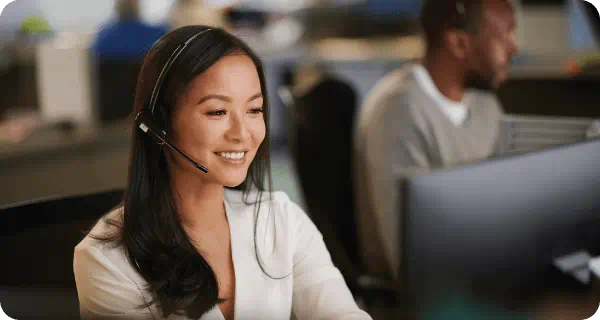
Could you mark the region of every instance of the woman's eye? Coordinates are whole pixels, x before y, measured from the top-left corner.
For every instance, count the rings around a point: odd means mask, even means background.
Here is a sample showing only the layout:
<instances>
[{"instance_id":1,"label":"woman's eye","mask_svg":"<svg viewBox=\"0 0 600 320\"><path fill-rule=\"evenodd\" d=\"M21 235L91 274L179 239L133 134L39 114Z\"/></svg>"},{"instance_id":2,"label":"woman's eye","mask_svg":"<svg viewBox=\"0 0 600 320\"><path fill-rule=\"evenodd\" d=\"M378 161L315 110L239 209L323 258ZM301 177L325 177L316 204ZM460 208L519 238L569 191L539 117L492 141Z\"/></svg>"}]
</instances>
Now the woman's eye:
<instances>
[{"instance_id":1,"label":"woman's eye","mask_svg":"<svg viewBox=\"0 0 600 320\"><path fill-rule=\"evenodd\" d=\"M208 115L213 116L218 116L225 115L225 110L213 110L215 111L211 111L207 112Z\"/></svg>"},{"instance_id":2,"label":"woman's eye","mask_svg":"<svg viewBox=\"0 0 600 320\"><path fill-rule=\"evenodd\" d=\"M251 113L256 114L261 113L263 112L263 108L254 108L250 110Z\"/></svg>"}]
</instances>

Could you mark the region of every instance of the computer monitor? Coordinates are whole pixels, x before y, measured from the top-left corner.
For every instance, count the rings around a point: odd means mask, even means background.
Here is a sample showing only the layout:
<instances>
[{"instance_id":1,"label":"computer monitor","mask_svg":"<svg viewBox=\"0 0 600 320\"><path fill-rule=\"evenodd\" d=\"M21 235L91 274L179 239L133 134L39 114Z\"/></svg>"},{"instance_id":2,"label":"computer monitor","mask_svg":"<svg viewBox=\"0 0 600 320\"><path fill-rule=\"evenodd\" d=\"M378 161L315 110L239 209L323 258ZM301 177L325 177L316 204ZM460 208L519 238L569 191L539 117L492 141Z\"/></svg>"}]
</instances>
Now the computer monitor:
<instances>
[{"instance_id":1,"label":"computer monitor","mask_svg":"<svg viewBox=\"0 0 600 320\"><path fill-rule=\"evenodd\" d=\"M401 286L414 289L416 294L476 292L480 290L491 297L497 294L507 297L536 284L548 285L546 276L557 272L556 260L578 251L594 256L600 253L600 140L595 140L448 169L411 177L398 179L401 198L402 260L400 264ZM585 283L581 270L572 270L574 277Z\"/></svg>"}]
</instances>

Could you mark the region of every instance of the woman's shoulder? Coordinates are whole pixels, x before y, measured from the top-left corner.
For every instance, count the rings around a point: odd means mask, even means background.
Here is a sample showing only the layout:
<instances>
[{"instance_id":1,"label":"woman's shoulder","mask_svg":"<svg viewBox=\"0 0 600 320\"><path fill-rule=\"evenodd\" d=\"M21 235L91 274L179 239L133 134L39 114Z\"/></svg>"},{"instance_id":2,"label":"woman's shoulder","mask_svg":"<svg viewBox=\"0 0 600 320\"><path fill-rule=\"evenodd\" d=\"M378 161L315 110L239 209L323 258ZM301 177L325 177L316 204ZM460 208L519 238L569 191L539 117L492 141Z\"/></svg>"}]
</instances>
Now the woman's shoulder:
<instances>
[{"instance_id":1,"label":"woman's shoulder","mask_svg":"<svg viewBox=\"0 0 600 320\"><path fill-rule=\"evenodd\" d=\"M83 319L96 316L101 313L106 314L119 314L125 318L131 317L148 319L157 312L154 307L138 309L152 298L151 293L145 290L148 284L136 270L130 262L124 246L118 241L106 241L97 239L119 235L119 228L114 224L119 224L122 220L122 214L123 210L119 208L112 211L99 220L86 237L74 248L73 269Z\"/></svg>"},{"instance_id":2,"label":"woman's shoulder","mask_svg":"<svg viewBox=\"0 0 600 320\"><path fill-rule=\"evenodd\" d=\"M99 236L105 237L103 236L111 235L118 231L118 226L120 226L123 220L123 206L116 208L107 213L99 219L88 233L86 237L80 242L80 245L97 245L97 241L92 241Z\"/></svg>"},{"instance_id":3,"label":"woman's shoulder","mask_svg":"<svg viewBox=\"0 0 600 320\"><path fill-rule=\"evenodd\" d=\"M125 251L121 245L118 245L118 241L108 241L109 238L119 239L119 226L122 222L123 218L123 208L119 207L108 213L96 222L96 223L84 238L75 248L75 258L82 257L92 258L97 263L106 264L110 264L120 269L127 266L122 265L127 263L127 257Z\"/></svg>"}]
</instances>

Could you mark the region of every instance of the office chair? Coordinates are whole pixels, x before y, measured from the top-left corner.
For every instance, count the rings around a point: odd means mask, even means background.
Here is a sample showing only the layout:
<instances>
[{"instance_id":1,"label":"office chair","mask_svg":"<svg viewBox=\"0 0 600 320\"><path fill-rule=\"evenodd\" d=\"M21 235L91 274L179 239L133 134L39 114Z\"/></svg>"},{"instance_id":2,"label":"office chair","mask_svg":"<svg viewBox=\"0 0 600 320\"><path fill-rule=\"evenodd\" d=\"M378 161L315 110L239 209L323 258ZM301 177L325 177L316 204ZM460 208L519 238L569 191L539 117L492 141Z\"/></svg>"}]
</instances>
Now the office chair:
<instances>
[{"instance_id":1,"label":"office chair","mask_svg":"<svg viewBox=\"0 0 600 320\"><path fill-rule=\"evenodd\" d=\"M373 299L394 299L394 289L385 282L365 274L359 252L353 191L352 156L352 141L353 123L358 103L355 90L345 82L330 75L324 75L310 89L300 94L295 94L287 88L280 88L279 93L287 108L287 116L289 135L289 147L299 179L308 214L322 234L325 242L331 254L333 262L341 271L350 289L358 300L364 301L368 306Z\"/></svg>"},{"instance_id":2,"label":"office chair","mask_svg":"<svg viewBox=\"0 0 600 320\"><path fill-rule=\"evenodd\" d=\"M132 112L133 108L137 78L141 65L141 61L133 60L118 60L120 61L98 59L97 64L97 82L96 86L98 91L99 119L102 123L108 123L126 118Z\"/></svg>"},{"instance_id":3,"label":"office chair","mask_svg":"<svg viewBox=\"0 0 600 320\"><path fill-rule=\"evenodd\" d=\"M3 310L8 316L18 320L35 318L54 319L79 319L79 305L73 271L73 260L74 248L85 236L85 232L92 228L95 222L119 203L123 194L123 190L110 190L105 192L76 196L48 198L6 206L0 208L0 255L4 263L0 263L0 303Z\"/></svg>"}]
</instances>

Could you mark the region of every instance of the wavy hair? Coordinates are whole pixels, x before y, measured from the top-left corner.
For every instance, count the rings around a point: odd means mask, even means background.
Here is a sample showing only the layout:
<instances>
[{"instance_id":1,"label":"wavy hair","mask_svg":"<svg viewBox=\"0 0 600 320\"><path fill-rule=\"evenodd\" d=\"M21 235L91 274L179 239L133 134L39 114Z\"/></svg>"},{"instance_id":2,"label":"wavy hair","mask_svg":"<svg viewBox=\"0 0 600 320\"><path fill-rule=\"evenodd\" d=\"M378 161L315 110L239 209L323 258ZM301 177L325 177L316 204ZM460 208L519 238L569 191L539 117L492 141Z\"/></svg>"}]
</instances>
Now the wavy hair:
<instances>
[{"instance_id":1,"label":"wavy hair","mask_svg":"<svg viewBox=\"0 0 600 320\"><path fill-rule=\"evenodd\" d=\"M219 297L219 287L215 273L205 258L196 248L183 228L169 181L169 172L163 149L150 137L146 135L133 124L132 141L128 178L122 203L123 221L104 220L111 225L117 227L116 232L102 236L96 235L92 238L125 248L131 266L148 282L147 290L153 293L153 299L139 308L144 308L154 304L159 306L165 318L174 313L182 314L191 318L198 318L222 301ZM265 138L249 168L245 181L234 189L243 191L244 202L255 205L256 217L260 208L263 192L271 193L272 181L269 154L269 115L267 87L262 63L255 53L241 40L221 29L211 27L209 31L199 35L178 57L164 80L158 100L164 108L159 116L169 133L171 108L189 83L225 56L237 54L248 55L256 65L264 98L263 107L265 124L267 129ZM134 114L147 107L155 84L163 67L177 46L194 36L210 28L205 26L186 26L170 32L157 41L144 58L138 78L134 104ZM249 203L248 196L253 191L257 191L255 201ZM261 264L257 250L257 260Z\"/></svg>"}]
</instances>

